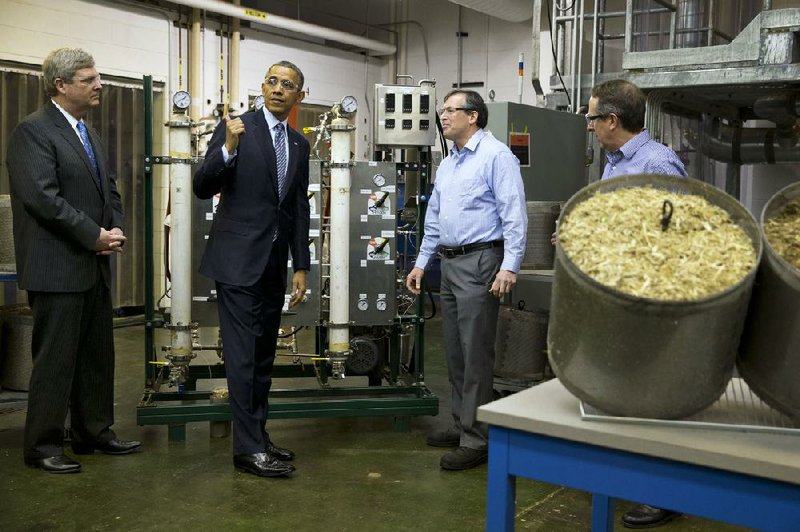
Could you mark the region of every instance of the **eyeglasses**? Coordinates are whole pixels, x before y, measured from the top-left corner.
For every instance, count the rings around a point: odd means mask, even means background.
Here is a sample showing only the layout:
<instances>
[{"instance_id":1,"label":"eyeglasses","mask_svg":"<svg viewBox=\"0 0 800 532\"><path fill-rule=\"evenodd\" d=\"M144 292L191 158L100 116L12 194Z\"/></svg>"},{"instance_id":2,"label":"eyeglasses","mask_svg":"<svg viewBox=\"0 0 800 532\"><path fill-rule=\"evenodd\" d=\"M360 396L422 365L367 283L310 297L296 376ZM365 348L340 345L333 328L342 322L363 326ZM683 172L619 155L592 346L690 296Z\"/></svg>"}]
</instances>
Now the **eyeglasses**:
<instances>
[{"instance_id":1,"label":"eyeglasses","mask_svg":"<svg viewBox=\"0 0 800 532\"><path fill-rule=\"evenodd\" d=\"M475 109L464 107L444 107L446 108L441 108L437 110L439 115L446 115L444 114L451 115L457 111L461 111L470 112L476 111Z\"/></svg>"},{"instance_id":2,"label":"eyeglasses","mask_svg":"<svg viewBox=\"0 0 800 532\"><path fill-rule=\"evenodd\" d=\"M91 86L97 83L101 83L101 78L99 74L95 76L87 77L83 78L79 78L75 77L68 81L65 80L65 83L70 83L77 82L83 85L87 86Z\"/></svg>"},{"instance_id":3,"label":"eyeglasses","mask_svg":"<svg viewBox=\"0 0 800 532\"><path fill-rule=\"evenodd\" d=\"M604 119L611 115L609 114L599 114L591 115L587 113L587 114L584 115L586 120L587 124L589 124L596 120L600 119Z\"/></svg>"},{"instance_id":4,"label":"eyeglasses","mask_svg":"<svg viewBox=\"0 0 800 532\"><path fill-rule=\"evenodd\" d=\"M279 82L283 89L289 91L293 91L297 89L295 83L288 79L279 79L275 76L271 76L265 80L266 84L271 87L275 87Z\"/></svg>"}]
</instances>

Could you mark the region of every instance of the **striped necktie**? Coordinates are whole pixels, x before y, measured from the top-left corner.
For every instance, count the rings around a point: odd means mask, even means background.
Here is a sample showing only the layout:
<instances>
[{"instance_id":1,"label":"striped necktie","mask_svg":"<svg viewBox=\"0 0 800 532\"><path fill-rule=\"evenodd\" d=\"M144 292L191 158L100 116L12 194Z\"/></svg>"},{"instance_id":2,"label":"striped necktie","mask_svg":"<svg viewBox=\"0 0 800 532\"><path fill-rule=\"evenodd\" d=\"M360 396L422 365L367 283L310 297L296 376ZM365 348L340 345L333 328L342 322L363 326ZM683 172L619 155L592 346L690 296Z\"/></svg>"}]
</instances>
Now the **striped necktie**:
<instances>
[{"instance_id":1,"label":"striped necktie","mask_svg":"<svg viewBox=\"0 0 800 532\"><path fill-rule=\"evenodd\" d=\"M80 134L85 151L92 164L94 178L99 189L102 191L102 184L100 179L98 165L88 134L85 124L81 120L77 124L77 128Z\"/></svg>"},{"instance_id":2,"label":"striped necktie","mask_svg":"<svg viewBox=\"0 0 800 532\"><path fill-rule=\"evenodd\" d=\"M276 155L276 163L278 175L278 185L279 199L283 198L286 183L287 161L285 134L283 123L278 123L274 128L274 147Z\"/></svg>"}]
</instances>

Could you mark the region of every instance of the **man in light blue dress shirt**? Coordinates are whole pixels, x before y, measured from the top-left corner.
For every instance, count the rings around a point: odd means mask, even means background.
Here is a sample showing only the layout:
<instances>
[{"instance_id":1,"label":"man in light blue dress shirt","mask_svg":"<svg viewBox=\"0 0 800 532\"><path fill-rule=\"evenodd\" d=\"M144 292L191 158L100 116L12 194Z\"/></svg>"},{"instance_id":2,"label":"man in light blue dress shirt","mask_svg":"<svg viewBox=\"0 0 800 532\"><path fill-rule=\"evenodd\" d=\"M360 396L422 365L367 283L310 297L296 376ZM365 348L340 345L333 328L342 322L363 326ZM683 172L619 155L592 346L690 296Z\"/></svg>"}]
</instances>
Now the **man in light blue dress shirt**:
<instances>
[{"instance_id":1,"label":"man in light blue dress shirt","mask_svg":"<svg viewBox=\"0 0 800 532\"><path fill-rule=\"evenodd\" d=\"M476 409L492 400L495 335L500 298L514 286L524 253L527 229L527 216L524 191L518 160L508 147L483 129L487 124L488 110L480 95L473 91L455 90L446 95L441 115L444 137L455 144L437 170L435 183L426 214L425 233L415 265L407 277L407 286L412 293L419 294L424 271L437 249L442 255L442 276L440 293L446 356L452 393L453 426L428 434L427 444L439 447L456 447L441 458L440 467L449 470L462 470L472 468L487 461L487 426L476 420Z\"/></svg>"},{"instance_id":2,"label":"man in light blue dress shirt","mask_svg":"<svg viewBox=\"0 0 800 532\"><path fill-rule=\"evenodd\" d=\"M661 174L681 176L688 176L683 164L672 149L650 138L648 131L644 127L644 119L646 107L646 96L634 83L620 79L603 82L593 88L586 117L588 130L594 132L600 144L607 152L607 161L601 179L606 179L628 174ZM680 515L673 511L654 507L644 504L639 504L623 515L622 522L626 528L650 528L659 526Z\"/></svg>"}]
</instances>

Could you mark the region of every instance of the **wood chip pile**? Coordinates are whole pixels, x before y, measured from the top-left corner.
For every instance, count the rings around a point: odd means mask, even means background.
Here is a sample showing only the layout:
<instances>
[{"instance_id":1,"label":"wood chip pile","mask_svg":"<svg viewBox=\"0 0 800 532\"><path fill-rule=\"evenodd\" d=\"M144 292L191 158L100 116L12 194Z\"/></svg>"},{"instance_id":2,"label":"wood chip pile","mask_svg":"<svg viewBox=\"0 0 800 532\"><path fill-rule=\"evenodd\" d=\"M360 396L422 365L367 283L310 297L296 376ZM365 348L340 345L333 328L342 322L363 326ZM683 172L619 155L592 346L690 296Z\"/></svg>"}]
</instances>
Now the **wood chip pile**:
<instances>
[{"instance_id":1,"label":"wood chip pile","mask_svg":"<svg viewBox=\"0 0 800 532\"><path fill-rule=\"evenodd\" d=\"M602 284L634 296L666 301L695 300L716 294L738 283L753 269L756 263L756 251L751 240L726 211L700 196L678 194L650 187L630 187L595 195L575 207L561 224L558 234L559 245L580 270ZM662 230L662 211L666 199L673 205L673 212L667 230Z\"/></svg>"},{"instance_id":2,"label":"wood chip pile","mask_svg":"<svg viewBox=\"0 0 800 532\"><path fill-rule=\"evenodd\" d=\"M776 252L796 268L800 270L800 200L795 200L786 204L778 216L765 221L764 230L766 236L769 243Z\"/></svg>"}]
</instances>

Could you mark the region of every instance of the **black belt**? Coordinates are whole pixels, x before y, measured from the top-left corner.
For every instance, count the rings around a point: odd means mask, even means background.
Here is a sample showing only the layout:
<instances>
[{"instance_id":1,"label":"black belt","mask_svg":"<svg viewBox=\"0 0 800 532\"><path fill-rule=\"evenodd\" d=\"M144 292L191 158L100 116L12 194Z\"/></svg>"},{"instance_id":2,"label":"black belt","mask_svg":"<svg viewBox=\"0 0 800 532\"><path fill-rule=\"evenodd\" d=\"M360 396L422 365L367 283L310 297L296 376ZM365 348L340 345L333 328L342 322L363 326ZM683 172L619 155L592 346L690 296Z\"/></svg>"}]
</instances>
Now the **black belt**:
<instances>
[{"instance_id":1,"label":"black belt","mask_svg":"<svg viewBox=\"0 0 800 532\"><path fill-rule=\"evenodd\" d=\"M473 243L461 246L453 247L440 246L440 251L441 255L446 258L450 258L470 253L474 251L499 247L503 247L505 241L499 240L495 240L497 241Z\"/></svg>"}]
</instances>

